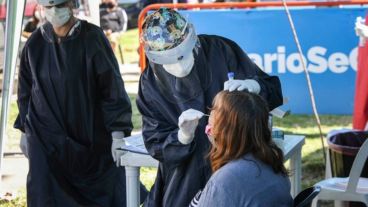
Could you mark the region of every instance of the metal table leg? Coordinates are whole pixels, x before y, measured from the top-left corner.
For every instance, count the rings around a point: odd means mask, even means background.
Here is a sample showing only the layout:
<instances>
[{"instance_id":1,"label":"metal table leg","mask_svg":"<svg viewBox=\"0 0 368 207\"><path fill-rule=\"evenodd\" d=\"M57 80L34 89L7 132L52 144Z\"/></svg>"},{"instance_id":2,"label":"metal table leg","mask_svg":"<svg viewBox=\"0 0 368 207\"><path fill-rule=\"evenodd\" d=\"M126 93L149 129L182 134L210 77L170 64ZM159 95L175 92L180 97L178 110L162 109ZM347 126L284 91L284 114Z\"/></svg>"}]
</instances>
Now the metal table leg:
<instances>
[{"instance_id":1,"label":"metal table leg","mask_svg":"<svg viewBox=\"0 0 368 207\"><path fill-rule=\"evenodd\" d=\"M139 207L140 201L139 174L140 176L139 167L133 167L127 166L125 167L126 173L126 189L127 207Z\"/></svg>"},{"instance_id":2,"label":"metal table leg","mask_svg":"<svg viewBox=\"0 0 368 207\"><path fill-rule=\"evenodd\" d=\"M300 148L291 156L290 163L290 168L292 172L292 174L290 178L291 182L291 194L293 197L294 198L301 190L301 173L302 169L301 156L301 148Z\"/></svg>"}]
</instances>

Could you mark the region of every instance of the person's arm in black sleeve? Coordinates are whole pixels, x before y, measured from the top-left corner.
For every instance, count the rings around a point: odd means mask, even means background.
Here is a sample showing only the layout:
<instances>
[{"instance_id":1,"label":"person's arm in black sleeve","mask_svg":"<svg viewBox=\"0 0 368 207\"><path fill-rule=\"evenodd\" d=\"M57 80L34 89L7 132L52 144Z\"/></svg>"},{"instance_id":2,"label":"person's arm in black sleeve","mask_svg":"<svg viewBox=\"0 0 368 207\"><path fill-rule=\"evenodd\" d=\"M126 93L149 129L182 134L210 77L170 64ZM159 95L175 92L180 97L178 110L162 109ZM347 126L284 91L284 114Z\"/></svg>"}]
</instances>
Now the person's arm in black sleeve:
<instances>
[{"instance_id":1,"label":"person's arm in black sleeve","mask_svg":"<svg viewBox=\"0 0 368 207\"><path fill-rule=\"evenodd\" d=\"M178 128L177 123L169 123L163 116L155 107L160 107L160 104L152 101L147 101L143 94L141 90L142 86L140 84L140 87L137 99L137 106L139 110L142 115L142 119L143 123L142 132L146 148L151 156L156 159L170 166L174 167L180 164L188 159L193 152L195 146L195 142L185 145L181 144L178 140L177 133L178 135Z\"/></svg>"},{"instance_id":2,"label":"person's arm in black sleeve","mask_svg":"<svg viewBox=\"0 0 368 207\"><path fill-rule=\"evenodd\" d=\"M27 51L26 45L24 49L22 52L18 76L18 98L17 102L19 111L19 113L14 124L14 128L16 128L22 131L23 132L25 132L24 125L28 111L29 103L31 95L32 83L32 75L29 64L28 59Z\"/></svg>"},{"instance_id":3,"label":"person's arm in black sleeve","mask_svg":"<svg viewBox=\"0 0 368 207\"><path fill-rule=\"evenodd\" d=\"M228 66L230 71L235 72L235 79L251 79L256 80L259 84L261 88L259 95L263 97L267 101L269 109L272 110L283 104L283 99L281 85L279 78L276 76L270 76L261 70L247 55L236 43L228 39L224 39L222 49L224 51Z\"/></svg>"},{"instance_id":4,"label":"person's arm in black sleeve","mask_svg":"<svg viewBox=\"0 0 368 207\"><path fill-rule=\"evenodd\" d=\"M100 99L99 105L100 103L103 113L104 121L106 128L109 132L120 131L124 132L125 136L129 136L132 130L133 126L131 120L132 114L132 110L130 100L125 90L123 81L120 73L118 64L106 38L101 35L100 38L102 45L101 49L94 55L93 60L93 66L95 69L97 86L98 90L98 95Z\"/></svg>"},{"instance_id":5,"label":"person's arm in black sleeve","mask_svg":"<svg viewBox=\"0 0 368 207\"><path fill-rule=\"evenodd\" d=\"M259 94L261 96L267 101L268 105L270 111L282 105L283 105L283 97L281 88L281 84L279 78L276 76L269 76L261 70L259 69L260 72L253 79L257 81L260 85L261 86L261 90ZM256 65L255 63L252 64Z\"/></svg>"}]
</instances>

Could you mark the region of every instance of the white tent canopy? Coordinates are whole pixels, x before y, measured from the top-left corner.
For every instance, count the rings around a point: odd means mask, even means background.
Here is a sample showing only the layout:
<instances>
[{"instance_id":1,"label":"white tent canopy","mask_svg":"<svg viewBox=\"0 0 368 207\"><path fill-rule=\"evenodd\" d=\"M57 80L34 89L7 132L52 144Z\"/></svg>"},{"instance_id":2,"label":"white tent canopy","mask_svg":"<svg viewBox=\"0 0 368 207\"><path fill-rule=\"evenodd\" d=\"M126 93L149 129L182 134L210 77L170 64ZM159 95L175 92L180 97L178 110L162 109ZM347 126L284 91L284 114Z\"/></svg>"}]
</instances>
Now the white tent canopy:
<instances>
[{"instance_id":1,"label":"white tent canopy","mask_svg":"<svg viewBox=\"0 0 368 207\"><path fill-rule=\"evenodd\" d=\"M7 0L6 3L7 7L5 36L4 59L3 79L2 96L1 102L0 131L0 185L1 187L2 169L3 160L4 144L4 139L6 132L6 126L7 122L10 99L14 77L19 44L22 26L23 17L26 0ZM89 21L99 26L99 14L98 1L94 0L87 0L86 4L84 4L88 6L90 16Z\"/></svg>"}]
</instances>

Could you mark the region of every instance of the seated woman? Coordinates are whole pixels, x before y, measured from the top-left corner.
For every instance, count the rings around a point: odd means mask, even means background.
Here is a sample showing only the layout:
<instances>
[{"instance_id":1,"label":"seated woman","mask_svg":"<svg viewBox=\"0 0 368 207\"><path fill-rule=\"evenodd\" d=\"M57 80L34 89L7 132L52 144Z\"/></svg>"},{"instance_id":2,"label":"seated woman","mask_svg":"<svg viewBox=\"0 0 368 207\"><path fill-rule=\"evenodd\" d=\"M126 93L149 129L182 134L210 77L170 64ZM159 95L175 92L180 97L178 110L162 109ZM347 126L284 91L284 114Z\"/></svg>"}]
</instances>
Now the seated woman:
<instances>
[{"instance_id":1,"label":"seated woman","mask_svg":"<svg viewBox=\"0 0 368 207\"><path fill-rule=\"evenodd\" d=\"M268 126L268 116L269 110L266 103L260 96L251 93L235 91L235 92L222 91L215 97L208 124L206 128L206 133L212 144L211 150L209 154L213 174L203 190L198 202L198 206L213 207L284 207L288 207L292 206L293 202L290 192L290 184L287 171L283 164L283 153L274 143L271 138L271 133Z\"/></svg>"}]
</instances>

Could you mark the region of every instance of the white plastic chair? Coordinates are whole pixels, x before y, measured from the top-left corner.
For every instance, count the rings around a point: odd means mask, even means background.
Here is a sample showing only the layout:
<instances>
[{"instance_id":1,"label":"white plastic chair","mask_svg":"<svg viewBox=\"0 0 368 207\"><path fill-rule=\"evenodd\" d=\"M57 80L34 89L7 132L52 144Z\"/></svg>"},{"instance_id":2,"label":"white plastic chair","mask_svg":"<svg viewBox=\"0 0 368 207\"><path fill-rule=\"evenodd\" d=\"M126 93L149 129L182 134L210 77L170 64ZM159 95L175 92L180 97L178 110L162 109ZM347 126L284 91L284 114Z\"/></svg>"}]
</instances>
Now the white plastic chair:
<instances>
[{"instance_id":1,"label":"white plastic chair","mask_svg":"<svg viewBox=\"0 0 368 207\"><path fill-rule=\"evenodd\" d=\"M336 177L330 178L319 182L314 186L319 186L321 189L321 191L317 197L313 201L312 206L315 207L317 206L317 201L320 200L350 201L364 202L368 207L368 179L360 177L361 173L368 156L368 138L363 144L360 149L354 161L350 172L349 177L344 178Z\"/></svg>"},{"instance_id":2,"label":"white plastic chair","mask_svg":"<svg viewBox=\"0 0 368 207\"><path fill-rule=\"evenodd\" d=\"M311 187L307 188L302 191L294 198L294 202L293 207L310 207L313 199L318 195L320 191L320 187L316 186Z\"/></svg>"}]
</instances>

